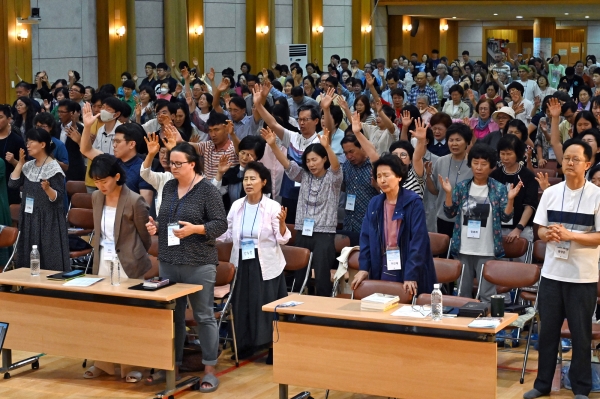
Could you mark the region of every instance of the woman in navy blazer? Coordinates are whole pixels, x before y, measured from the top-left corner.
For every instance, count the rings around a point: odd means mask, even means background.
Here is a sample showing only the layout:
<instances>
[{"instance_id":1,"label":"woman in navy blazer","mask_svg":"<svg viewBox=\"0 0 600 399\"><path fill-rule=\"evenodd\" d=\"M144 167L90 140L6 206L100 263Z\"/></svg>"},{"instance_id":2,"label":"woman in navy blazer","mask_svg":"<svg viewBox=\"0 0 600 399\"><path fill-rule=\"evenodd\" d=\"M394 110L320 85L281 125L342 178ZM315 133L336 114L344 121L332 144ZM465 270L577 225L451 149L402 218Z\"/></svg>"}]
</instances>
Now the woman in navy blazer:
<instances>
[{"instance_id":1,"label":"woman in navy blazer","mask_svg":"<svg viewBox=\"0 0 600 399\"><path fill-rule=\"evenodd\" d=\"M371 199L363 221L360 237L359 271L352 282L353 290L366 278L402 282L406 291L414 295L433 291L433 284L437 282L426 222L425 210L421 199L418 194L401 187L401 181L406 178L407 168L396 155L384 155L373 164L373 176L383 193Z\"/></svg>"}]
</instances>

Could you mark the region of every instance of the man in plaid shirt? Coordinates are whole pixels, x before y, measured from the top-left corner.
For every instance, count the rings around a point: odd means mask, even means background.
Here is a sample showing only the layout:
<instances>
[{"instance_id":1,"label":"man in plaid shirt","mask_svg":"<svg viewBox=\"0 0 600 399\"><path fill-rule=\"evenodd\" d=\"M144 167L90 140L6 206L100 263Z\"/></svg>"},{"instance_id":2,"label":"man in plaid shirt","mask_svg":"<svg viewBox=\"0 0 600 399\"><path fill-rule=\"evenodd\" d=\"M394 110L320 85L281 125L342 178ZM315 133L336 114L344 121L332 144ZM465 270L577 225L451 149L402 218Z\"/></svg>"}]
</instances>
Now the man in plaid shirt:
<instances>
[{"instance_id":1,"label":"man in plaid shirt","mask_svg":"<svg viewBox=\"0 0 600 399\"><path fill-rule=\"evenodd\" d=\"M436 91L434 89L427 85L426 77L426 73L420 71L415 78L416 85L412 87L410 92L408 96L408 102L416 106L417 95L425 95L429 97L429 104L433 106L438 106L438 100Z\"/></svg>"}]
</instances>

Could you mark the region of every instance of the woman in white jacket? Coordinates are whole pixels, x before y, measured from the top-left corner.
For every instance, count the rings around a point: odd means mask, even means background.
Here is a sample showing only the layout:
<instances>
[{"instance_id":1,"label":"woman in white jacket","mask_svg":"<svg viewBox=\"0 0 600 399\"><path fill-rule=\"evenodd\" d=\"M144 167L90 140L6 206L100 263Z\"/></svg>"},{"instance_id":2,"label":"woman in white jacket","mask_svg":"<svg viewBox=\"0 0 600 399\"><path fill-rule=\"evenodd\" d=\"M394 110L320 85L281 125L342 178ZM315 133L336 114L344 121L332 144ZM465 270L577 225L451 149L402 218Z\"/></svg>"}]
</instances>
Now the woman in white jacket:
<instances>
[{"instance_id":1,"label":"woman in white jacket","mask_svg":"<svg viewBox=\"0 0 600 399\"><path fill-rule=\"evenodd\" d=\"M223 242L233 242L230 261L237 267L237 278L233 292L232 302L239 359L251 357L256 350L268 348L272 341L272 315L262 311L262 306L286 296L287 292L283 271L286 263L280 245L286 244L291 237L291 233L285 223L287 209L267 196L271 191L271 178L269 170L259 162L249 162L244 172L243 183L246 196L237 200L233 203L228 215L228 230L217 240ZM270 349L267 362L272 364L272 353Z\"/></svg>"}]
</instances>

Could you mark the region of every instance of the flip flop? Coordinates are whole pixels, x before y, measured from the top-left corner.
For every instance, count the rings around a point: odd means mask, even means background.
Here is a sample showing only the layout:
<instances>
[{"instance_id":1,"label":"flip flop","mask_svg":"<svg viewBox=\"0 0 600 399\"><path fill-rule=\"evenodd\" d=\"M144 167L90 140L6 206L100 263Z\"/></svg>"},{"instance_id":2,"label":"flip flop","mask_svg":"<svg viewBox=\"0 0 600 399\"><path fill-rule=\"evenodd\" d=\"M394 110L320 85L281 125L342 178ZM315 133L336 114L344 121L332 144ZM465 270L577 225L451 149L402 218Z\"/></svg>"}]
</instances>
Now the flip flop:
<instances>
[{"instance_id":1,"label":"flip flop","mask_svg":"<svg viewBox=\"0 0 600 399\"><path fill-rule=\"evenodd\" d=\"M127 374L125 379L127 383L136 383L142 380L142 373L138 371L132 371Z\"/></svg>"},{"instance_id":2,"label":"flip flop","mask_svg":"<svg viewBox=\"0 0 600 399\"><path fill-rule=\"evenodd\" d=\"M220 383L218 379L213 375L215 374L205 374L205 375L201 381L200 385L199 392L204 393L210 393L216 391L218 388ZM203 388L202 385L206 383L212 385L210 388Z\"/></svg>"},{"instance_id":3,"label":"flip flop","mask_svg":"<svg viewBox=\"0 0 600 399\"><path fill-rule=\"evenodd\" d=\"M83 378L90 379L95 378L103 374L105 374L105 372L99 368L95 367L96 366L92 366L86 370L83 375Z\"/></svg>"}]
</instances>

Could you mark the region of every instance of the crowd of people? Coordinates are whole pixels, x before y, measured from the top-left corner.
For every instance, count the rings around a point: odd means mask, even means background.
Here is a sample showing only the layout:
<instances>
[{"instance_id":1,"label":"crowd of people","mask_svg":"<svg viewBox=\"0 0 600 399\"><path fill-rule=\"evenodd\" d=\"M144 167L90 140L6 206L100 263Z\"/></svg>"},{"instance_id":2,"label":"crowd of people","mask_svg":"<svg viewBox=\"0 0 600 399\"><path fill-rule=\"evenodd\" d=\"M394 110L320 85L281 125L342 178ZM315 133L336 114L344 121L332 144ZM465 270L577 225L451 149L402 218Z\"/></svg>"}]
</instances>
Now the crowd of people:
<instances>
[{"instance_id":1,"label":"crowd of people","mask_svg":"<svg viewBox=\"0 0 600 399\"><path fill-rule=\"evenodd\" d=\"M336 267L335 233L344 233L360 251L360 270L350 284L355 289L365 278L400 282L411 295L431 292L436 278L428 232L436 232L451 237L450 256L463 262L464 272L456 294L472 298L474 278L481 280L480 299L489 302L497 287L480 278L484 261L504 257L503 234L509 243L519 237L534 241L533 223L540 225L539 237L546 242L554 265L542 271L540 316L553 320L540 334L540 372L528 399L548 393L552 376L542 363L555 364L557 332L565 316L579 321L580 327L569 324L573 333L573 390L585 396L589 391L585 349L594 306L577 306L596 297L597 268L587 264L598 257L600 218L600 66L593 55L565 68L559 56L510 59L510 53L498 52L492 64L472 60L466 50L460 59L450 60L434 49L431 54L402 56L389 63L380 58L363 63L333 55L325 69L313 63L270 66L255 72L250 64L224 69L218 82L212 68L203 75L196 60L145 65L145 78L123 71L120 88L108 83L96 88L81 84L76 70L51 83L45 71L37 73L33 84L22 81L16 85L17 99L13 105L0 105L0 170L5 170L0 196L0 223L10 224L9 204L21 204L17 267L28 267L30 246L39 246L42 269L70 271L66 213L68 206L65 181L84 181L92 195L95 228L93 273L108 276L110 262L118 257L126 277L141 278L149 270L150 235L158 235L160 275L172 281L202 285L204 289L176 302L176 366L181 365L185 338L185 310L189 303L198 327L205 373L200 391L213 392L220 385L215 373L219 335L212 307L217 260L216 241L233 242L230 260L239 270L233 300L240 356L248 357L271 342L271 321L260 312L261 306L287 295L282 246L290 240L292 228L297 231L294 245L312 251L316 296L332 296L331 269ZM566 181L552 186L548 174L534 172L551 162L561 165ZM114 365L98 362L83 375L87 378L114 372ZM129 382L142 378L132 365L120 369ZM149 376L149 383L164 380L164 371ZM580 263L569 271L563 269L575 259ZM543 291L546 284L553 294Z\"/></svg>"}]
</instances>

